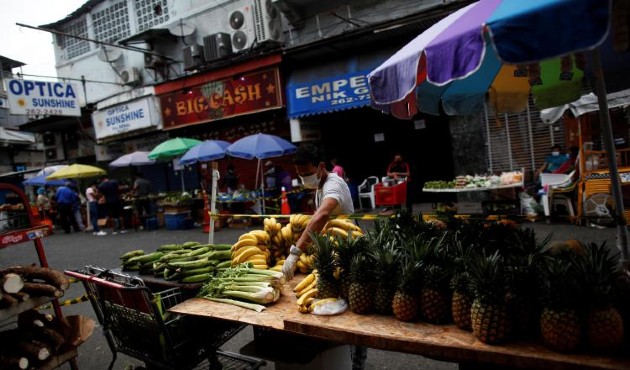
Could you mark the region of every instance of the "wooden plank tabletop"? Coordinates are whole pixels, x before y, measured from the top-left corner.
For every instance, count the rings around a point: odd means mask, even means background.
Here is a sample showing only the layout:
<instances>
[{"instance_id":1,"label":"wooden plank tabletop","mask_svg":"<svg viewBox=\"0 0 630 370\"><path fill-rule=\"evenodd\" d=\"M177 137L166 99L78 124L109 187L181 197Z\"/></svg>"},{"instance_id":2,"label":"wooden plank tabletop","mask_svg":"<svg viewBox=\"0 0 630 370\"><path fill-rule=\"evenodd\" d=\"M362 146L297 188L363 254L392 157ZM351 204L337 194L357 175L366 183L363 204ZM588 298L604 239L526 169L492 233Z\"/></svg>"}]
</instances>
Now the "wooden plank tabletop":
<instances>
[{"instance_id":1,"label":"wooden plank tabletop","mask_svg":"<svg viewBox=\"0 0 630 370\"><path fill-rule=\"evenodd\" d=\"M630 357L625 358L601 356L589 354L563 354L551 351L539 343L531 341L510 341L506 344L490 346L478 341L471 333L459 329L453 325L436 325L420 322L406 323L389 316L355 314L349 311L337 316L321 316L298 313L296 305L296 299L292 289L303 277L299 275L284 286L281 299L260 313L248 309L198 298L188 300L173 307L169 311L184 314L236 321L247 324L287 331L377 349L415 354L450 362L471 363L487 363L517 368L546 369L556 370L565 369L630 369Z\"/></svg>"}]
</instances>

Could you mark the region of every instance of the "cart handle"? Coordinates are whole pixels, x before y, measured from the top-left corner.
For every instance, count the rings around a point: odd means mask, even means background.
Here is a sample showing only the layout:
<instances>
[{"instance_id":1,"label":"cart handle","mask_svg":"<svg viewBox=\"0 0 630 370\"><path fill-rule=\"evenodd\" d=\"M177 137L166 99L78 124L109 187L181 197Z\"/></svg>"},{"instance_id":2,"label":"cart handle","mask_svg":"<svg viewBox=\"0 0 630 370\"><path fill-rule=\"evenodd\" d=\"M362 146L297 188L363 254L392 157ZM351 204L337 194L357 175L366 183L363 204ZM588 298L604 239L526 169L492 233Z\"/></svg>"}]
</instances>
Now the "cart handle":
<instances>
[{"instance_id":1,"label":"cart handle","mask_svg":"<svg viewBox=\"0 0 630 370\"><path fill-rule=\"evenodd\" d=\"M125 288L123 285L116 283L94 276L82 274L74 271L66 270L65 269L64 273L69 276L74 277L78 279L86 281L95 282L112 288L121 289Z\"/></svg>"}]
</instances>

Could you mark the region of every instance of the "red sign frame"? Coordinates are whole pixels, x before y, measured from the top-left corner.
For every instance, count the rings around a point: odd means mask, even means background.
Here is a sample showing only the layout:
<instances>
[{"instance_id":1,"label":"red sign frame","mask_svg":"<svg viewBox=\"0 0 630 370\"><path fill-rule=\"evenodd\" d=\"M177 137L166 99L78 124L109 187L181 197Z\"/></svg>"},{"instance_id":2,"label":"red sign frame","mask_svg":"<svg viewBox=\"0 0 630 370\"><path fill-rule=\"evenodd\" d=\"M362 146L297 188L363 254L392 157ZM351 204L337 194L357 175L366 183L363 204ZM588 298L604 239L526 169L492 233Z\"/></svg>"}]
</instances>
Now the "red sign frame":
<instances>
[{"instance_id":1,"label":"red sign frame","mask_svg":"<svg viewBox=\"0 0 630 370\"><path fill-rule=\"evenodd\" d=\"M160 96L164 130L174 129L186 126L199 124L217 120L279 108L283 106L279 69L276 67L228 77L221 80L209 81L203 84L189 87Z\"/></svg>"}]
</instances>

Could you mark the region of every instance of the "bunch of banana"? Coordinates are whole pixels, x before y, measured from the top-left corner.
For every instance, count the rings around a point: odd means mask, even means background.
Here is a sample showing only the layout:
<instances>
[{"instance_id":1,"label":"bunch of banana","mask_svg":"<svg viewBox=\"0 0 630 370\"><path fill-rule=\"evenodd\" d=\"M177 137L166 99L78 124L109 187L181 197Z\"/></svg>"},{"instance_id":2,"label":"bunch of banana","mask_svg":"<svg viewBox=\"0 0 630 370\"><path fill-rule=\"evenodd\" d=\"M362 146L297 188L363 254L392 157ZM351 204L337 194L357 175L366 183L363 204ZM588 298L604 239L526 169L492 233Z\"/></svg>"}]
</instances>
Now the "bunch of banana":
<instances>
[{"instance_id":1,"label":"bunch of banana","mask_svg":"<svg viewBox=\"0 0 630 370\"><path fill-rule=\"evenodd\" d=\"M310 215L298 214L292 214L289 219L289 223L291 226L294 233L298 233L303 231L306 227L311 217Z\"/></svg>"},{"instance_id":2,"label":"bunch of banana","mask_svg":"<svg viewBox=\"0 0 630 370\"><path fill-rule=\"evenodd\" d=\"M313 270L314 261L315 257L314 255L309 255L305 253L302 253L299 260L297 261L296 265L298 269L301 273L308 273Z\"/></svg>"},{"instance_id":3,"label":"bunch of banana","mask_svg":"<svg viewBox=\"0 0 630 370\"><path fill-rule=\"evenodd\" d=\"M356 238L363 235L361 228L357 225L348 220L344 219L333 219L328 221L322 230L322 234L329 234L337 236L345 240L350 236L353 238Z\"/></svg>"},{"instance_id":4,"label":"bunch of banana","mask_svg":"<svg viewBox=\"0 0 630 370\"><path fill-rule=\"evenodd\" d=\"M270 239L269 234L262 230L253 230L240 236L239 239L231 248L232 256L231 254L232 267L241 263L248 263L252 264L254 268L263 269L268 269L268 263L271 253L268 247Z\"/></svg>"},{"instance_id":5,"label":"bunch of banana","mask_svg":"<svg viewBox=\"0 0 630 370\"><path fill-rule=\"evenodd\" d=\"M283 251L287 250L293 243L293 232L290 224L285 224L271 239L271 244L272 248Z\"/></svg>"},{"instance_id":6,"label":"bunch of banana","mask_svg":"<svg viewBox=\"0 0 630 370\"><path fill-rule=\"evenodd\" d=\"M301 281L297 284L294 290L298 299L297 301L298 311L302 313L309 313L311 305L316 301L318 291L316 287L317 285L317 276L316 271L309 274Z\"/></svg>"},{"instance_id":7,"label":"bunch of banana","mask_svg":"<svg viewBox=\"0 0 630 370\"><path fill-rule=\"evenodd\" d=\"M264 231L266 232L272 237L279 233L282 226L276 219L277 218L269 217L268 218L264 218L263 222L264 226Z\"/></svg>"},{"instance_id":8,"label":"bunch of banana","mask_svg":"<svg viewBox=\"0 0 630 370\"><path fill-rule=\"evenodd\" d=\"M276 263L274 266L269 268L271 270L282 272L282 267L285 261L284 255L282 258L280 258L276 259Z\"/></svg>"}]
</instances>

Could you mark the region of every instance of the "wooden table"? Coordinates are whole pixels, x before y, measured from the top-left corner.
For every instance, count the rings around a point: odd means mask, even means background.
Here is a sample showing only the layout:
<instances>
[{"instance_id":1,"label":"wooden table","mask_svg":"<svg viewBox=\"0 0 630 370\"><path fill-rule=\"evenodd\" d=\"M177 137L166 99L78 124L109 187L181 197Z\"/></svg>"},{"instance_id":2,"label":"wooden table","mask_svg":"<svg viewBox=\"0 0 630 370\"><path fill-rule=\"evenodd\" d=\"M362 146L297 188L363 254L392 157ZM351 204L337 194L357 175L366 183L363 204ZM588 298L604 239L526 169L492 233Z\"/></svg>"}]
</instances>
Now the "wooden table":
<instances>
[{"instance_id":1,"label":"wooden table","mask_svg":"<svg viewBox=\"0 0 630 370\"><path fill-rule=\"evenodd\" d=\"M297 310L295 296L291 289L302 277L298 276L289 284L285 285L281 299L260 313L239 307L197 298L186 301L171 308L170 311L183 314L236 321L247 324L332 340L348 344L354 344L377 349L415 354L450 362L491 364L516 368L547 369L630 369L630 357L621 358L587 354L576 354L570 355L553 352L539 343L531 341L512 341L502 345L487 345L477 340L471 333L459 329L453 325L436 325L420 322L406 323L389 316L355 314L349 311L337 316L320 316L309 314L300 314Z\"/></svg>"}]
</instances>

